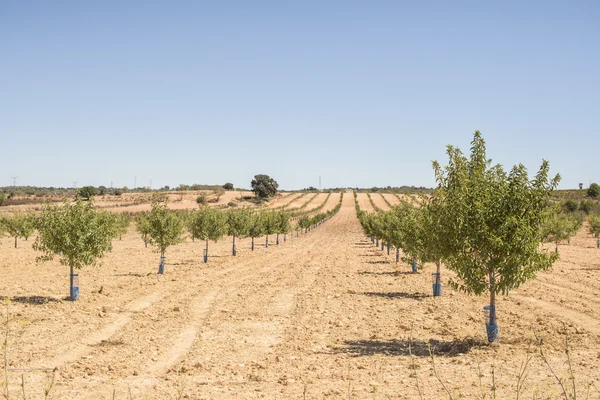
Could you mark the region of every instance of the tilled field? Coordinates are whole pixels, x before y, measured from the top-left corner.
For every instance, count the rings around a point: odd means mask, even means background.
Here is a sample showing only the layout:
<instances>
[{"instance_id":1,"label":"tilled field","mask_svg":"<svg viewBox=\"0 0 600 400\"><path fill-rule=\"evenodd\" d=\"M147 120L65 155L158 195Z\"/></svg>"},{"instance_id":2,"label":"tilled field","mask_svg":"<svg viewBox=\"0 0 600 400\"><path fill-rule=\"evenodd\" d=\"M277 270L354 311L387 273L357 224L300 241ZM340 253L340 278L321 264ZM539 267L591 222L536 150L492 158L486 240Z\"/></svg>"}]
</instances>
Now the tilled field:
<instances>
[{"instance_id":1,"label":"tilled field","mask_svg":"<svg viewBox=\"0 0 600 400\"><path fill-rule=\"evenodd\" d=\"M541 338L548 363L570 389L565 341L568 337L572 370L580 398L585 398L588 385L600 377L600 302L596 280L600 274L600 250L583 229L568 245L560 246L561 258L552 270L507 296L501 296L498 305L501 345L486 345L482 309L488 299L455 293L445 285L442 298L431 298L431 265L412 275L409 265L394 262L394 254L376 248L363 236L355 213L352 193L345 194L341 211L329 221L299 238L294 233L265 249L264 238L258 239L256 251L250 252L250 239L238 240L238 256L231 257L231 239L209 244L209 264L201 262L204 243L189 241L168 250L165 276L156 275L159 255L142 243L132 228L97 267L81 269L81 299L75 302L63 300L68 293L68 270L56 261L36 265L30 239L14 250L12 240L3 238L0 248L0 295L14 298L2 310L2 322L8 318L8 361L11 398L22 398L22 376L28 398L41 398L52 374L56 377L49 398L56 399L195 399L419 399L448 399L447 390L455 398L491 398L491 382L495 381L497 399L516 398L520 368L529 357L521 398L560 399L562 391L548 365L540 357L537 337ZM600 397L596 386L590 386L590 398ZM358 201L370 206L365 194ZM443 269L444 283L450 273Z\"/></svg>"}]
</instances>

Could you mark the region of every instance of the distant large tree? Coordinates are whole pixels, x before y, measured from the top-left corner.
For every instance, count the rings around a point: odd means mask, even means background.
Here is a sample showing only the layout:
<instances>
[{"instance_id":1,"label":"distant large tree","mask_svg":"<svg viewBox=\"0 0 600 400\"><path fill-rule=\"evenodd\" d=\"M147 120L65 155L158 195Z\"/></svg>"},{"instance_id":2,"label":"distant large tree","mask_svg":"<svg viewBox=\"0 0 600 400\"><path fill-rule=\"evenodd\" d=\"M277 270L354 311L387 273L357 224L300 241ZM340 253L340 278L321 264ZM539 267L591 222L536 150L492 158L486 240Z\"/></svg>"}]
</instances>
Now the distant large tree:
<instances>
[{"instance_id":1,"label":"distant large tree","mask_svg":"<svg viewBox=\"0 0 600 400\"><path fill-rule=\"evenodd\" d=\"M274 179L267 175L260 174L255 176L251 183L252 190L256 196L262 198L266 198L274 196L277 192L278 184Z\"/></svg>"},{"instance_id":2,"label":"distant large tree","mask_svg":"<svg viewBox=\"0 0 600 400\"><path fill-rule=\"evenodd\" d=\"M596 183L592 183L588 189L587 191L587 195L594 198L598 197L599 194L600 196L600 185L599 185Z\"/></svg>"},{"instance_id":3,"label":"distant large tree","mask_svg":"<svg viewBox=\"0 0 600 400\"><path fill-rule=\"evenodd\" d=\"M80 198L86 200L91 199L89 198L98 194L98 189L95 188L97 187L91 186L84 186L84 187L77 189L77 198Z\"/></svg>"},{"instance_id":4,"label":"distant large tree","mask_svg":"<svg viewBox=\"0 0 600 400\"><path fill-rule=\"evenodd\" d=\"M222 186L224 188L222 189L229 190L234 190L234 186L233 183L228 182L226 183Z\"/></svg>"}]
</instances>

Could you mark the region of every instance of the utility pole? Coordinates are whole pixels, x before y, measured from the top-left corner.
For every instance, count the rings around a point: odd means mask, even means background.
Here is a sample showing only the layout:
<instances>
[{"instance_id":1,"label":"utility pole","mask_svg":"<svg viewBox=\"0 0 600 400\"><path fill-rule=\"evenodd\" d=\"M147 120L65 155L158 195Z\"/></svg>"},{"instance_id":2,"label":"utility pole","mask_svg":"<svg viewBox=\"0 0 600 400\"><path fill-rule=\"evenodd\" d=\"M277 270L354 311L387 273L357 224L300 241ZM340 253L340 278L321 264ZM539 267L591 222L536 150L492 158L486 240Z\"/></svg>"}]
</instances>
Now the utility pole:
<instances>
[{"instance_id":1,"label":"utility pole","mask_svg":"<svg viewBox=\"0 0 600 400\"><path fill-rule=\"evenodd\" d=\"M322 189L321 184L321 176L319 176L319 190L321 190Z\"/></svg>"},{"instance_id":2,"label":"utility pole","mask_svg":"<svg viewBox=\"0 0 600 400\"><path fill-rule=\"evenodd\" d=\"M73 186L76 190L77 186L78 181L73 181Z\"/></svg>"},{"instance_id":3,"label":"utility pole","mask_svg":"<svg viewBox=\"0 0 600 400\"><path fill-rule=\"evenodd\" d=\"M113 187L113 182L111 179L111 183L110 186L112 190Z\"/></svg>"},{"instance_id":4,"label":"utility pole","mask_svg":"<svg viewBox=\"0 0 600 400\"><path fill-rule=\"evenodd\" d=\"M149 182L149 188L151 191L152 187L152 180L150 177Z\"/></svg>"},{"instance_id":5,"label":"utility pole","mask_svg":"<svg viewBox=\"0 0 600 400\"><path fill-rule=\"evenodd\" d=\"M18 178L18 176L14 177L11 177L13 182L13 187L17 186L16 185L16 182Z\"/></svg>"},{"instance_id":6,"label":"utility pole","mask_svg":"<svg viewBox=\"0 0 600 400\"><path fill-rule=\"evenodd\" d=\"M134 179L134 191L137 187L137 176L135 176Z\"/></svg>"}]
</instances>

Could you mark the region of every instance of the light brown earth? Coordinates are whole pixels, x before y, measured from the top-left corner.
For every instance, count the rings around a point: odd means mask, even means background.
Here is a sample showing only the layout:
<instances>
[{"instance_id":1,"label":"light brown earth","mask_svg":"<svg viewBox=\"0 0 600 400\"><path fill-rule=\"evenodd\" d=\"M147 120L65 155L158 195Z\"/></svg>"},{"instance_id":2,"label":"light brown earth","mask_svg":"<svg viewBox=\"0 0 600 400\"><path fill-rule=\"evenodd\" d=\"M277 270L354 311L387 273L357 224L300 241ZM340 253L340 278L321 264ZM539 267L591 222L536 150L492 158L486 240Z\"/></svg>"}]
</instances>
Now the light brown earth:
<instances>
[{"instance_id":1,"label":"light brown earth","mask_svg":"<svg viewBox=\"0 0 600 400\"><path fill-rule=\"evenodd\" d=\"M375 211L372 206L370 201L366 193L357 193L357 200L361 210L365 211L366 212L373 212Z\"/></svg>"},{"instance_id":2,"label":"light brown earth","mask_svg":"<svg viewBox=\"0 0 600 400\"><path fill-rule=\"evenodd\" d=\"M288 204L286 208L289 209L299 209L308 201L312 199L319 194L313 193L306 193L304 196L300 197L296 197L293 201Z\"/></svg>"},{"instance_id":3,"label":"light brown earth","mask_svg":"<svg viewBox=\"0 0 600 400\"><path fill-rule=\"evenodd\" d=\"M370 195L373 202L380 209L384 211L391 209L379 193L371 193Z\"/></svg>"},{"instance_id":4,"label":"light brown earth","mask_svg":"<svg viewBox=\"0 0 600 400\"><path fill-rule=\"evenodd\" d=\"M562 379L568 377L564 345L565 331L569 333L571 362L580 398L585 398L585 386L600 376L600 290L597 283L600 273L600 250L583 229L568 245L560 245L561 258L553 269L508 296L500 296L498 305L501 345L486 346L482 310L488 299L456 293L444 285L444 297L431 298L431 265L412 275L409 265L393 262L394 256L376 249L363 235L355 215L353 195L346 192L340 213L310 233L264 248L264 237L257 241L257 249L251 253L248 238L238 242L238 256L231 257L231 239L210 244L209 264L201 262L203 243L188 241L168 250L165 276L157 276L158 255L140 241L133 228L103 260L103 266L81 270L81 298L75 302L62 300L68 293L68 271L56 261L37 265L31 239L14 249L8 237L0 243L0 294L14 299L1 309L0 320L9 316L8 359L11 398L20 398L21 379L23 375L28 398L39 399L49 373L28 368L57 368L50 399L177 399L180 392L187 399L419 399L418 389L425 399L448 399L436 378L428 350L432 345L437 374L455 398L489 398L493 375L499 399L514 399L521 362L530 356L522 398L559 399L561 391L549 369L537 354L535 334L543 338L544 350L553 369ZM595 385L589 398L600 397ZM443 271L443 283L450 273Z\"/></svg>"},{"instance_id":5,"label":"light brown earth","mask_svg":"<svg viewBox=\"0 0 600 400\"><path fill-rule=\"evenodd\" d=\"M396 205L400 203L400 201L396 195L388 193L384 193L380 194L391 204L394 205Z\"/></svg>"}]
</instances>

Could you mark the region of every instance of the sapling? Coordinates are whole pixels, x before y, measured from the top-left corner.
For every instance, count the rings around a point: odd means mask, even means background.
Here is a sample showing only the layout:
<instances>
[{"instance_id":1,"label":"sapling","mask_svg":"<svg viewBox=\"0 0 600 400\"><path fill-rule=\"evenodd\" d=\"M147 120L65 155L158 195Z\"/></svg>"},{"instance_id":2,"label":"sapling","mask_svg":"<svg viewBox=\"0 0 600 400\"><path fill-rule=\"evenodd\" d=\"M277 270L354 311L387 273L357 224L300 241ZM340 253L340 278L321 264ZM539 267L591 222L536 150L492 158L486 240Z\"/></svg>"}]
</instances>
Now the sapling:
<instances>
[{"instance_id":1,"label":"sapling","mask_svg":"<svg viewBox=\"0 0 600 400\"><path fill-rule=\"evenodd\" d=\"M224 213L208 206L202 206L190 216L188 227L188 229L192 237L200 240L204 240L206 244L204 259L204 263L208 262L208 258L209 240L216 241L223 237L226 233L227 229L227 220Z\"/></svg>"},{"instance_id":2,"label":"sapling","mask_svg":"<svg viewBox=\"0 0 600 400\"><path fill-rule=\"evenodd\" d=\"M558 253L558 246L561 241L569 241L571 237L575 235L582 223L582 219L580 215L574 214L569 214L558 212L550 212L547 216L542 227L544 238L549 241L555 243L555 252Z\"/></svg>"},{"instance_id":3,"label":"sapling","mask_svg":"<svg viewBox=\"0 0 600 400\"><path fill-rule=\"evenodd\" d=\"M290 223L290 214L284 211L279 211L275 213L276 223L276 235L277 233L276 243L278 246L279 242L279 235L281 234L285 235L291 230Z\"/></svg>"},{"instance_id":4,"label":"sapling","mask_svg":"<svg viewBox=\"0 0 600 400\"><path fill-rule=\"evenodd\" d=\"M265 247L268 247L269 243L269 235L275 234L277 231L278 224L277 213L270 211L264 212L264 234L266 235L265 242Z\"/></svg>"},{"instance_id":5,"label":"sapling","mask_svg":"<svg viewBox=\"0 0 600 400\"><path fill-rule=\"evenodd\" d=\"M597 247L600 248L600 238L598 238L600 236L600 214L591 214L588 221L589 223L589 232L599 239L597 241Z\"/></svg>"},{"instance_id":6,"label":"sapling","mask_svg":"<svg viewBox=\"0 0 600 400\"><path fill-rule=\"evenodd\" d=\"M141 236L146 248L150 238L150 224L147 212L142 212L135 215L135 219L136 229Z\"/></svg>"},{"instance_id":7,"label":"sapling","mask_svg":"<svg viewBox=\"0 0 600 400\"><path fill-rule=\"evenodd\" d=\"M264 214L260 212L256 212L251 215L250 223L248 231L248 236L250 236L252 241L251 244L251 250L254 251L254 242L255 238L263 235L265 231L264 224Z\"/></svg>"},{"instance_id":8,"label":"sapling","mask_svg":"<svg viewBox=\"0 0 600 400\"><path fill-rule=\"evenodd\" d=\"M26 240L31 235L35 228L35 220L36 218L34 214L30 212L25 213L19 212L21 213L15 213L9 216L4 216L0 217L0 225L3 225L5 230L10 236L14 238L14 246L16 249L18 244L17 239L22 238Z\"/></svg>"},{"instance_id":9,"label":"sapling","mask_svg":"<svg viewBox=\"0 0 600 400\"><path fill-rule=\"evenodd\" d=\"M250 211L246 207L241 209L231 209L226 212L227 232L228 235L232 236L233 241L232 248L232 254L234 257L237 253L236 245L235 243L236 237L241 238L247 237L251 221L251 215Z\"/></svg>"},{"instance_id":10,"label":"sapling","mask_svg":"<svg viewBox=\"0 0 600 400\"><path fill-rule=\"evenodd\" d=\"M559 255L541 250L539 246L542 240L542 226L550 206L549 195L557 186L560 176L549 178L549 163L544 160L534 179L529 180L525 166L520 163L507 174L500 165L491 166L491 160L487 159L485 143L479 131L476 131L472 142L471 155L467 159L459 149L448 145L449 164L442 168L437 161L433 163L437 187L432 197L439 208L440 237L443 241L446 266L457 274L457 279L450 279L449 284L457 290L477 294L489 293L490 298L488 319L486 326L489 342L498 341L496 310L496 294L501 293L505 294L536 276L537 272L551 267Z\"/></svg>"},{"instance_id":11,"label":"sapling","mask_svg":"<svg viewBox=\"0 0 600 400\"><path fill-rule=\"evenodd\" d=\"M152 203L152 209L147 215L149 227L148 234L148 243L154 246L156 246L161 255L161 261L159 267L158 274L164 274L164 269L165 253L168 247L183 242L184 224L182 218L173 211L169 210L167 206L167 201L166 197L161 198L154 196Z\"/></svg>"},{"instance_id":12,"label":"sapling","mask_svg":"<svg viewBox=\"0 0 600 400\"><path fill-rule=\"evenodd\" d=\"M37 261L49 261L60 254L60 264L70 267L70 299L74 301L79 297L78 275L74 274L74 270L87 266L97 265L98 261L110 247L110 243L114 233L108 222L111 217L109 213L92 209L92 201L86 202L78 199L73 203L65 202L61 206L45 204L37 220L37 227L39 234L33 246L34 250L40 251L44 254L36 258Z\"/></svg>"}]
</instances>

